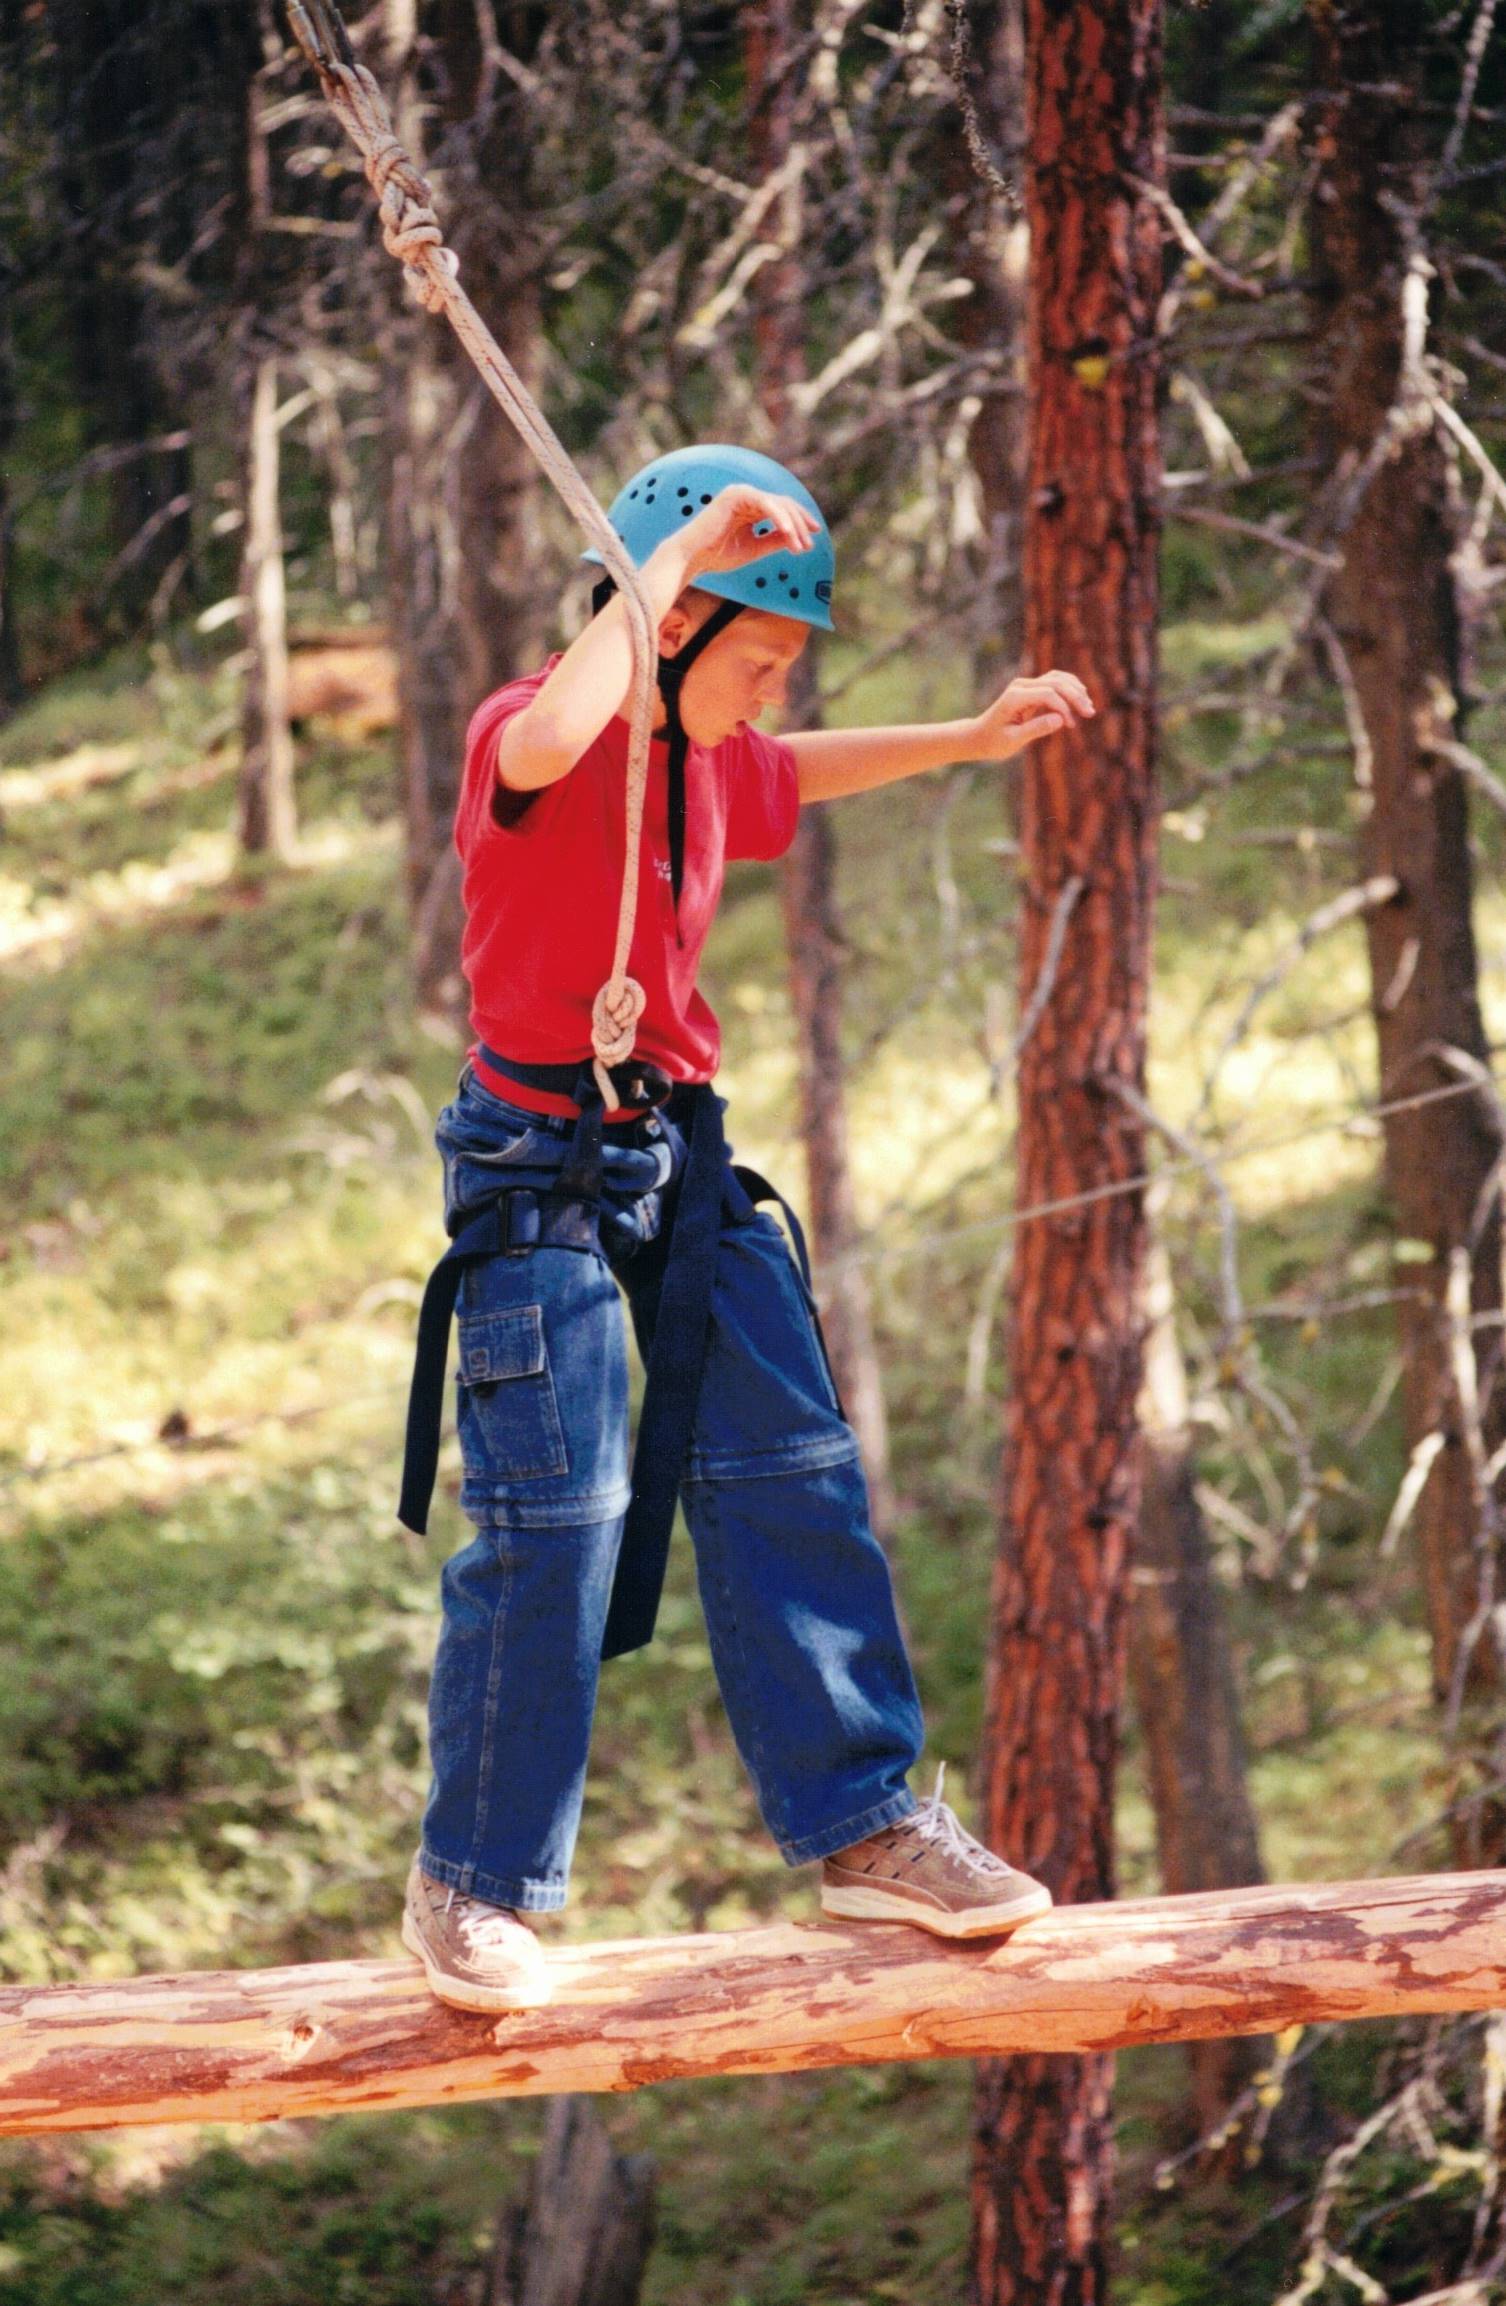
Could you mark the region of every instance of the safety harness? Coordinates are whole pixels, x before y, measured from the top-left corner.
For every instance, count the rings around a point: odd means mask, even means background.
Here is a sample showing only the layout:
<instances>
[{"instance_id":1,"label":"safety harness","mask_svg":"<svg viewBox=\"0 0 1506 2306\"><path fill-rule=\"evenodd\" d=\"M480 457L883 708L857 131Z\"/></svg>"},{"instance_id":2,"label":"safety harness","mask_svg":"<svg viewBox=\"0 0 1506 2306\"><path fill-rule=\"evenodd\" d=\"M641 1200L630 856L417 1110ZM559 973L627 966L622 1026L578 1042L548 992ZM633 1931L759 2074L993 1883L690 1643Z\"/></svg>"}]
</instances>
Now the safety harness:
<instances>
[{"instance_id":1,"label":"safety harness","mask_svg":"<svg viewBox=\"0 0 1506 2306\"><path fill-rule=\"evenodd\" d=\"M653 1634L681 1481L690 1448L711 1322L716 1257L723 1222L747 1222L759 1203L778 1202L788 1224L809 1295L812 1272L802 1228L786 1200L756 1169L729 1161L722 1122L723 1103L709 1083L673 1084L655 1067L636 1059L610 1070L621 1109L663 1109L687 1138L687 1158L679 1179L668 1189L658 1250L665 1263L632 1464L631 1490L601 1650L603 1660L646 1645ZM598 1246L602 1191L603 1102L592 1064L517 1064L482 1044L477 1053L490 1070L535 1088L571 1096L579 1110L565 1162L550 1189L505 1188L462 1222L424 1289L410 1398L399 1519L413 1531L424 1533L437 1470L449 1332L463 1272L486 1259L547 1246L590 1252ZM829 1373L830 1359L811 1297L812 1319Z\"/></svg>"}]
</instances>

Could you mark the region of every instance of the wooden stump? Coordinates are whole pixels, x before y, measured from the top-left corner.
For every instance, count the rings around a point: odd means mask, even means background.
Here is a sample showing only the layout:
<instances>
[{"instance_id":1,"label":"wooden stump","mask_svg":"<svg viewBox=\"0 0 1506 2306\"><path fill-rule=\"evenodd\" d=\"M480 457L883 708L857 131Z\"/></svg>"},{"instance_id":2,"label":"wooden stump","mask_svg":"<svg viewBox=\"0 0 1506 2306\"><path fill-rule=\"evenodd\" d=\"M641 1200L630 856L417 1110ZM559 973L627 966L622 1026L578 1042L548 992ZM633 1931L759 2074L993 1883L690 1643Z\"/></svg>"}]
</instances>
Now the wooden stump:
<instances>
[{"instance_id":1,"label":"wooden stump","mask_svg":"<svg viewBox=\"0 0 1506 2306\"><path fill-rule=\"evenodd\" d=\"M526 2210L505 2217L494 2263L488 2306L636 2306L653 2237L655 2167L650 2156L618 2156L597 2111L588 2099L563 2095L550 2103L543 2149L536 2167L531 2199Z\"/></svg>"}]
</instances>

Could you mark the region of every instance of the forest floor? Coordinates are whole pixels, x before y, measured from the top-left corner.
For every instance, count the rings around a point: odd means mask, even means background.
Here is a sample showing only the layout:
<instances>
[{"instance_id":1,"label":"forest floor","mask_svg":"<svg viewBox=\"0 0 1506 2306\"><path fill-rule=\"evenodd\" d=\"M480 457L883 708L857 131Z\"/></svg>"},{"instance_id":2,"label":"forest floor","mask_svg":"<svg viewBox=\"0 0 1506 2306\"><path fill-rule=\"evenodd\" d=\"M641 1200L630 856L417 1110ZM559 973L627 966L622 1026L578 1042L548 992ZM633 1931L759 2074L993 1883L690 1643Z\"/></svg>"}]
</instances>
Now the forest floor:
<instances>
[{"instance_id":1,"label":"forest floor","mask_svg":"<svg viewBox=\"0 0 1506 2306\"><path fill-rule=\"evenodd\" d=\"M0 733L0 1645L0 1976L28 1981L395 1954L402 1884L426 1789L425 1699L442 1561L464 1538L451 1440L430 1537L412 1539L392 1516L415 1304L441 1234L431 1117L453 1088L458 1050L419 1028L410 1008L389 745L302 732L298 861L263 873L237 867L229 834L236 752L231 680L158 652L56 684ZM1222 1389L1196 1395L1201 1476L1230 1505L1218 1524L1269 1875L1329 1879L1437 1864L1441 1773L1410 1560L1377 1552L1402 1469L1389 1307L1302 1321L1295 1300L1385 1288L1390 1254L1375 1127L1319 1128L1375 1096L1362 934L1354 924L1318 945L1265 1001L1220 1075L1210 1111L1240 1223L1238 1274L1272 1378L1296 1408L1324 1479L1318 1526L1279 1547L1270 1536L1292 1478L1278 1441ZM988 1061L1014 1015L1004 772L976 770L846 802L836 816L850 969L851 1120L903 1504L892 1553L930 1726L922 1792L942 1757L961 1810L978 1732L1002 1371L998 1295L1012 1189L1010 1096L993 1094ZM496 2212L524 2191L542 2110L502 2106L14 2143L0 2150L0 2306L474 2300ZM958 2301L965 2288L968 2068L934 2062L828 2075L663 2086L602 2107L616 2143L658 2159L659 2229L645 2299L721 2306ZM606 1936L815 1915L816 1871L788 1872L762 1829L719 1707L682 1531L656 1643L604 1673L571 1905L545 1935ZM1263 773L1167 819L1152 1005L1151 1101L1182 1123L1250 984L1354 869L1347 770L1320 732ZM1291 2177L1156 2181L1187 2136L1182 2057L1148 2049L1119 2062L1121 2300L1128 2306L1269 2300L1292 2262ZM735 1146L802 1199L778 904L770 869L734 868L703 980L725 1027L724 1089ZM1217 1330L1218 1210L1206 1181L1177 1170L1166 1217L1185 1345L1201 1362ZM919 681L870 680L843 701L852 720L960 709L946 666ZM1155 1888L1153 1836L1131 1724L1118 1823L1124 1889ZM1330 2103L1364 2105L1385 2030L1353 2029L1315 2048ZM1492 862L1476 915L1491 1036L1506 1028L1506 909ZM1261 639L1248 623L1171 629L1167 661L1212 678ZM1173 795L1236 733L1207 718L1167 736Z\"/></svg>"}]
</instances>

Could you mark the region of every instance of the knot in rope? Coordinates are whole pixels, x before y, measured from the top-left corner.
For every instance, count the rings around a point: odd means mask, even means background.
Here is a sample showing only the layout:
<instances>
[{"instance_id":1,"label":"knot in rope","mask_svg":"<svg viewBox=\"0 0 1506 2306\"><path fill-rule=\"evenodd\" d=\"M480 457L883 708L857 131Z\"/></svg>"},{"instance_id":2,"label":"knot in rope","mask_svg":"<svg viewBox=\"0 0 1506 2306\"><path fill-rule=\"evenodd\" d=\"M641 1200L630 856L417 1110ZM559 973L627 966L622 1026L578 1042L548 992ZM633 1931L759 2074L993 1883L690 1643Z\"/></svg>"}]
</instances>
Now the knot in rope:
<instances>
[{"instance_id":1,"label":"knot in rope","mask_svg":"<svg viewBox=\"0 0 1506 2306\"><path fill-rule=\"evenodd\" d=\"M428 250L454 280L460 267L455 252L446 246L429 185L392 130L390 117L379 85L366 66L345 67L337 64L332 67L351 116L347 123L362 154L365 175L377 198L385 249L406 266L421 305L433 315L444 313L446 301L442 285L431 276L424 260Z\"/></svg>"},{"instance_id":2,"label":"knot in rope","mask_svg":"<svg viewBox=\"0 0 1506 2306\"><path fill-rule=\"evenodd\" d=\"M613 977L596 994L592 1012L592 1044L597 1058L607 1065L622 1062L632 1054L638 1022L646 1006L646 995L641 985L631 977Z\"/></svg>"}]
</instances>

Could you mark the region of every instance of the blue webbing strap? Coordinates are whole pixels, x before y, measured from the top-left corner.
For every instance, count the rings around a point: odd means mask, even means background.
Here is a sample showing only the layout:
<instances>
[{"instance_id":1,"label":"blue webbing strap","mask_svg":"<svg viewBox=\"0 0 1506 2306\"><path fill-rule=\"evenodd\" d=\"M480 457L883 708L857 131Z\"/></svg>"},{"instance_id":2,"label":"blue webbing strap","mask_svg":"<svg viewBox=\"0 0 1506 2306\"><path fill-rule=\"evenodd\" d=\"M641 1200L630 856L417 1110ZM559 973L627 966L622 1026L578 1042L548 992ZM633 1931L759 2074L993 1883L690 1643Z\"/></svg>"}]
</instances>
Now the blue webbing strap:
<instances>
[{"instance_id":1,"label":"blue webbing strap","mask_svg":"<svg viewBox=\"0 0 1506 2306\"><path fill-rule=\"evenodd\" d=\"M651 1639L663 1583L678 1494L692 1435L710 1324L725 1171L725 1147L720 1102L708 1082L678 1092L676 1118L688 1112L688 1150L672 1221L632 1466L632 1492L616 1567L601 1654L604 1660L642 1646Z\"/></svg>"},{"instance_id":2,"label":"blue webbing strap","mask_svg":"<svg viewBox=\"0 0 1506 2306\"><path fill-rule=\"evenodd\" d=\"M449 1334L462 1273L467 1264L497 1254L504 1244L505 1213L500 1199L469 1222L458 1234L429 1277L420 1310L413 1376L411 1382L398 1519L415 1534L425 1534L438 1463L444 1384Z\"/></svg>"},{"instance_id":3,"label":"blue webbing strap","mask_svg":"<svg viewBox=\"0 0 1506 2306\"><path fill-rule=\"evenodd\" d=\"M603 1104L589 1067L578 1068L574 1086L581 1111L563 1172L543 1194L525 1189L503 1190L461 1228L431 1274L421 1304L410 1393L398 1519L416 1534L424 1535L437 1472L449 1335L463 1272L468 1265L504 1253L544 1244L586 1251L597 1244L598 1234Z\"/></svg>"},{"instance_id":4,"label":"blue webbing strap","mask_svg":"<svg viewBox=\"0 0 1506 2306\"><path fill-rule=\"evenodd\" d=\"M687 1127L687 1159L669 1219L660 1296L632 1465L631 1490L600 1654L604 1660L646 1645L653 1636L678 1497L692 1438L712 1313L712 1299L724 1201L734 1218L764 1201L777 1201L787 1219L808 1292L812 1276L803 1231L789 1203L756 1170L727 1162L721 1102L708 1082L678 1089L674 1117ZM430 1276L421 1306L398 1517L410 1530L424 1534L437 1470L449 1332L463 1271L472 1262L542 1242L587 1249L597 1238L601 1106L591 1115L589 1094L583 1081L576 1091L582 1110L565 1171L552 1192L503 1194L463 1226ZM831 1368L818 1316L812 1312L827 1370Z\"/></svg>"},{"instance_id":5,"label":"blue webbing strap","mask_svg":"<svg viewBox=\"0 0 1506 2306\"><path fill-rule=\"evenodd\" d=\"M815 1300L811 1263L803 1230L792 1207L772 1184L758 1172L747 1165L732 1164L732 1174L752 1205L773 1200L779 1204L793 1238L799 1265L810 1301L811 1318L837 1401L839 1414L847 1420Z\"/></svg>"}]
</instances>

